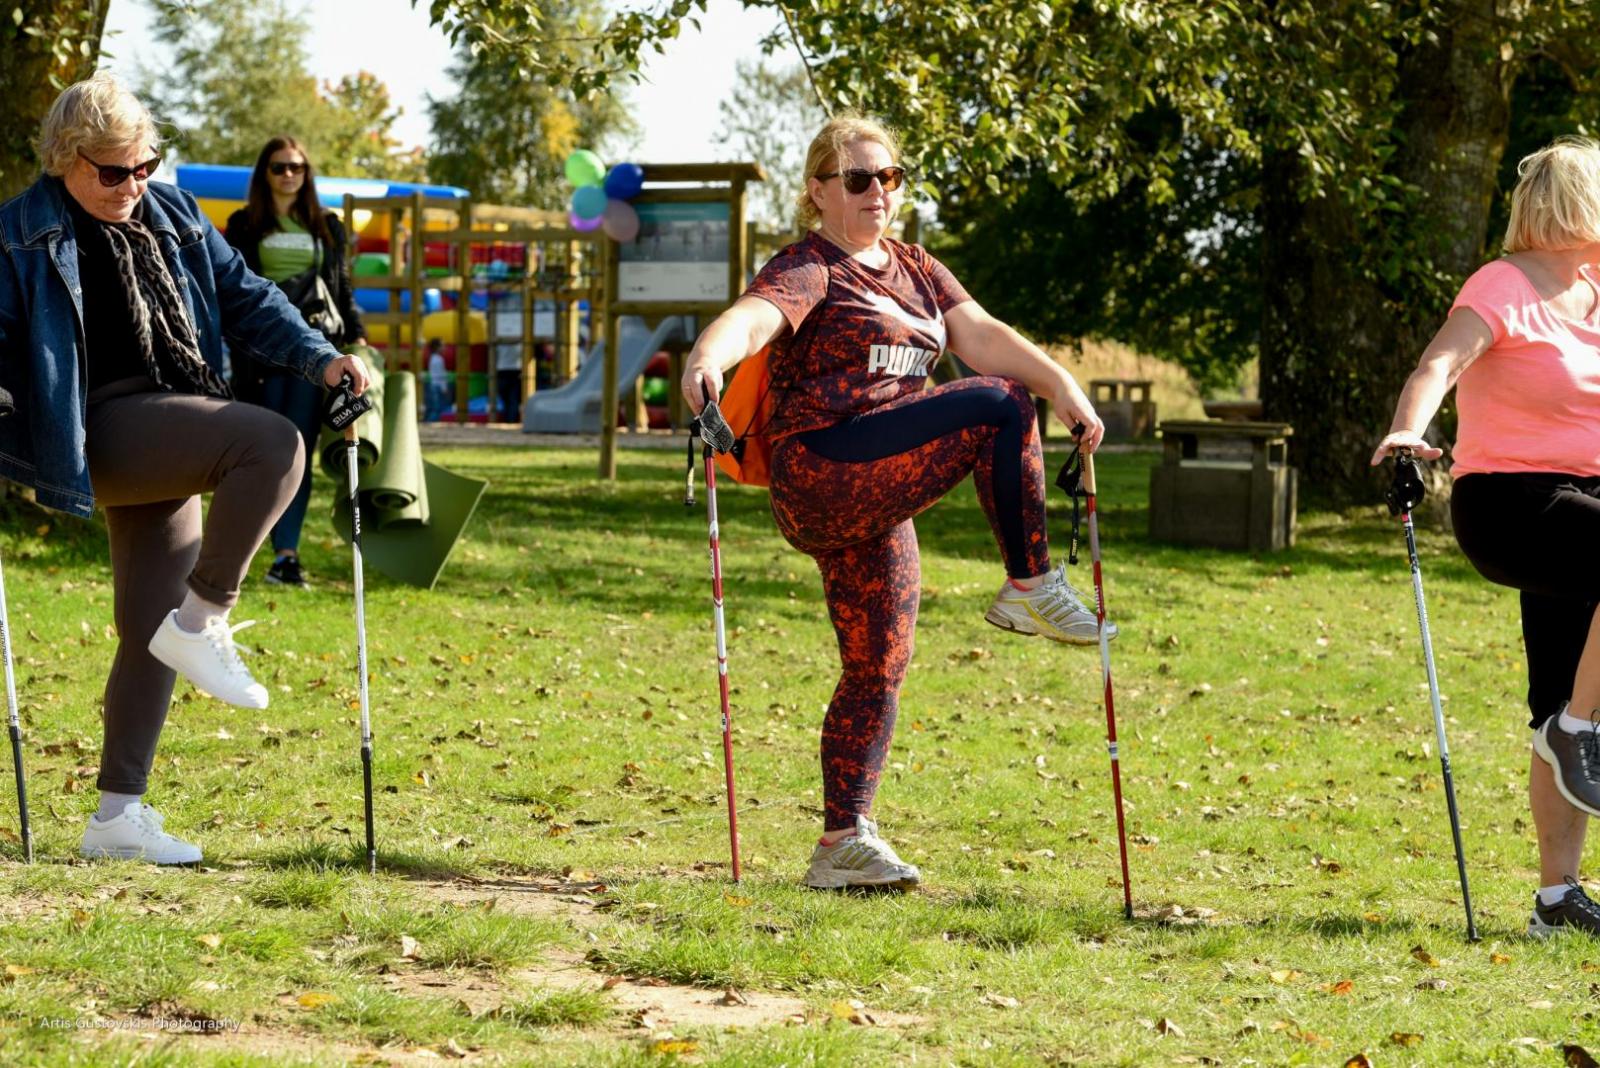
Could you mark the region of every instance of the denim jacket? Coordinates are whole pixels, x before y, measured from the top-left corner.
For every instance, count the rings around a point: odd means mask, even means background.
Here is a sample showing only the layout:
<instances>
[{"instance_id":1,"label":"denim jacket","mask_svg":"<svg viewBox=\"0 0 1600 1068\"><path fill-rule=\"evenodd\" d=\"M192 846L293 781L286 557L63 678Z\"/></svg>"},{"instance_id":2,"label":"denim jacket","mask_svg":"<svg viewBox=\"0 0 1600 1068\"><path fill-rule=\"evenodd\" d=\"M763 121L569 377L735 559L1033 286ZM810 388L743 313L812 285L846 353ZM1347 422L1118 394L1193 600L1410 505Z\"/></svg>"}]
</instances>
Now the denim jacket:
<instances>
[{"instance_id":1,"label":"denim jacket","mask_svg":"<svg viewBox=\"0 0 1600 1068\"><path fill-rule=\"evenodd\" d=\"M0 385L12 392L17 410L0 421L0 476L34 487L39 504L82 517L93 514L94 501L85 452L87 362L83 345L84 314L76 242L61 180L45 176L0 207ZM256 275L201 212L192 196L168 184L151 182L144 196L146 225L154 232L172 276L185 294L203 358L220 373L225 369L224 344L265 364L287 368L318 384L328 363L339 355L320 334L309 328L278 287Z\"/></svg>"}]
</instances>

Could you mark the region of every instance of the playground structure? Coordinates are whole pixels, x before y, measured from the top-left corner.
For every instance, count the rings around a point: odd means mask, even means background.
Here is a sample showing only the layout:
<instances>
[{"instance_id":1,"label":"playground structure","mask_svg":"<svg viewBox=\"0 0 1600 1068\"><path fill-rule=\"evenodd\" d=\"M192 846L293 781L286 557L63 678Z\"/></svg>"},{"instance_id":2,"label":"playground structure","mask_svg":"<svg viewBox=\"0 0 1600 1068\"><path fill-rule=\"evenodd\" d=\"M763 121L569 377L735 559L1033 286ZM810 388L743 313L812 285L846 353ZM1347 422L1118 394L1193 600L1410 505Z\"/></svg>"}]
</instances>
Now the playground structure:
<instances>
[{"instance_id":1,"label":"playground structure","mask_svg":"<svg viewBox=\"0 0 1600 1068\"><path fill-rule=\"evenodd\" d=\"M801 235L759 230L744 218L744 186L766 175L752 163L643 165L643 189L636 201L642 224L637 239L622 246L597 229L577 229L566 212L478 203L457 187L318 176L318 199L341 214L351 242L353 280L369 343L386 353L388 370L410 370L428 382L428 341L439 339L452 389L439 418L460 423L492 421L497 410L519 410L524 431L552 433L600 432L602 477L614 477L617 426L683 425L687 421L677 385L685 355L702 327L731 303L766 259ZM219 228L245 201L250 168L181 165L177 177ZM503 399L496 367L515 367L518 395Z\"/></svg>"},{"instance_id":2,"label":"playground structure","mask_svg":"<svg viewBox=\"0 0 1600 1068\"><path fill-rule=\"evenodd\" d=\"M549 381L558 382L572 378L579 368L585 324L600 301L607 242L602 234L575 231L560 212L476 203L469 198L437 197L417 191L398 196L344 196L344 217L364 223L357 261L359 291L379 291L384 299L375 309L370 299L362 310L371 343L387 351L391 370L412 370L425 375L428 340L440 339L447 367L454 373L454 404L447 412L456 422L487 421L500 404L495 370L509 347L520 372L515 408L520 409L537 390L539 348L544 346L550 358Z\"/></svg>"}]
</instances>

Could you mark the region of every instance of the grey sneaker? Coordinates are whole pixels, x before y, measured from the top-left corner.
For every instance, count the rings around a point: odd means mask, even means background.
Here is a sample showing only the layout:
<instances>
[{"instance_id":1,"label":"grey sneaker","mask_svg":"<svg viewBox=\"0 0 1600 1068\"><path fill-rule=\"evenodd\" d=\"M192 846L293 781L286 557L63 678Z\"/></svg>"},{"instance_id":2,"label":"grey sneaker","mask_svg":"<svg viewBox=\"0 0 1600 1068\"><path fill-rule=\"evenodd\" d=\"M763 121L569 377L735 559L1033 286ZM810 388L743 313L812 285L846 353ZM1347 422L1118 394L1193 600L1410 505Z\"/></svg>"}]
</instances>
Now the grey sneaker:
<instances>
[{"instance_id":1,"label":"grey sneaker","mask_svg":"<svg viewBox=\"0 0 1600 1068\"><path fill-rule=\"evenodd\" d=\"M1019 590L1007 579L985 616L986 621L1001 628L1025 635L1041 635L1055 641L1077 644L1098 644L1099 626L1095 609L1086 605L1084 596L1067 582L1063 568L1058 566L1040 585L1031 590ZM1117 625L1106 621L1107 641L1114 639L1118 633Z\"/></svg>"},{"instance_id":2,"label":"grey sneaker","mask_svg":"<svg viewBox=\"0 0 1600 1068\"><path fill-rule=\"evenodd\" d=\"M1600 935L1600 906L1590 899L1576 880L1568 876L1565 880L1569 888L1567 894L1554 905L1545 906L1536 893L1534 907L1527 926L1527 935L1532 938L1544 939L1565 931L1574 929L1590 935Z\"/></svg>"},{"instance_id":3,"label":"grey sneaker","mask_svg":"<svg viewBox=\"0 0 1600 1068\"><path fill-rule=\"evenodd\" d=\"M1558 724L1559 714L1548 718L1533 735L1533 747L1536 754L1551 766L1555 785L1564 798L1575 807L1592 815L1600 815L1600 725L1595 724L1574 734L1560 728Z\"/></svg>"},{"instance_id":4,"label":"grey sneaker","mask_svg":"<svg viewBox=\"0 0 1600 1068\"><path fill-rule=\"evenodd\" d=\"M903 862L888 843L879 836L876 823L864 816L857 816L855 834L840 839L831 845L817 844L804 880L807 886L819 889L837 889L849 887L910 887L920 882L920 871L914 866Z\"/></svg>"}]
</instances>

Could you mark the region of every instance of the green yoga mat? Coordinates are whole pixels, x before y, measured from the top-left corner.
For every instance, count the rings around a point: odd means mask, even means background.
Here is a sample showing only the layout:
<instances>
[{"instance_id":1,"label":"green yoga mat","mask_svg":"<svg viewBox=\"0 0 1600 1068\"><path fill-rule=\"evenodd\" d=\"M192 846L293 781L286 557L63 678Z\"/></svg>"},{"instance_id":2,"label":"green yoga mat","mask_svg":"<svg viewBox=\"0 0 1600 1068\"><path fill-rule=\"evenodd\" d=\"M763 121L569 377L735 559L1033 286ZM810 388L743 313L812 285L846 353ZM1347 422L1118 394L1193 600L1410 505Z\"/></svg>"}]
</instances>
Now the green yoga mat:
<instances>
[{"instance_id":1,"label":"green yoga mat","mask_svg":"<svg viewBox=\"0 0 1600 1068\"><path fill-rule=\"evenodd\" d=\"M364 562L392 579L422 588L432 588L487 486L487 481L457 475L422 458L416 412L416 380L410 372L381 373L381 362L364 353L369 363L378 365L368 392L375 405L357 421L359 486L363 524L362 553ZM347 443L332 431L324 430L318 449L322 466L341 488L332 516L336 530L348 540L352 534L347 484Z\"/></svg>"}]
</instances>

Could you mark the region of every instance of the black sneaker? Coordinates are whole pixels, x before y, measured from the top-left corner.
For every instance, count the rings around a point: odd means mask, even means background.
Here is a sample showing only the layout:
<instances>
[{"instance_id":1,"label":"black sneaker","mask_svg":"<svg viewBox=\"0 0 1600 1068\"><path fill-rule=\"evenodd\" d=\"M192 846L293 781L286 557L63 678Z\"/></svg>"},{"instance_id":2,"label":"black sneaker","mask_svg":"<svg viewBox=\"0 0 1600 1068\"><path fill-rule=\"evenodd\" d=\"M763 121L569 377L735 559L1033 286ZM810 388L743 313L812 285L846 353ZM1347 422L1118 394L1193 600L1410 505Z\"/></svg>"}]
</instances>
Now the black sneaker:
<instances>
[{"instance_id":1,"label":"black sneaker","mask_svg":"<svg viewBox=\"0 0 1600 1068\"><path fill-rule=\"evenodd\" d=\"M1558 724L1559 713L1547 720L1533 735L1533 748L1537 755L1552 767L1554 783L1564 798L1575 807L1592 815L1600 816L1600 725L1591 724L1590 728L1574 733L1561 729Z\"/></svg>"},{"instance_id":2,"label":"black sneaker","mask_svg":"<svg viewBox=\"0 0 1600 1068\"><path fill-rule=\"evenodd\" d=\"M1527 932L1528 937L1543 939L1568 929L1574 929L1592 935L1600 935L1600 906L1590 899L1576 880L1568 876L1565 880L1569 888L1567 894L1554 905L1544 906L1536 892L1534 909L1528 923Z\"/></svg>"},{"instance_id":3,"label":"black sneaker","mask_svg":"<svg viewBox=\"0 0 1600 1068\"><path fill-rule=\"evenodd\" d=\"M270 584L286 585L306 589L310 588L309 582L297 556L281 556L276 558L266 575L266 582Z\"/></svg>"}]
</instances>

